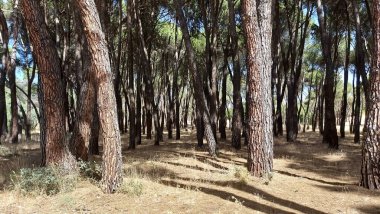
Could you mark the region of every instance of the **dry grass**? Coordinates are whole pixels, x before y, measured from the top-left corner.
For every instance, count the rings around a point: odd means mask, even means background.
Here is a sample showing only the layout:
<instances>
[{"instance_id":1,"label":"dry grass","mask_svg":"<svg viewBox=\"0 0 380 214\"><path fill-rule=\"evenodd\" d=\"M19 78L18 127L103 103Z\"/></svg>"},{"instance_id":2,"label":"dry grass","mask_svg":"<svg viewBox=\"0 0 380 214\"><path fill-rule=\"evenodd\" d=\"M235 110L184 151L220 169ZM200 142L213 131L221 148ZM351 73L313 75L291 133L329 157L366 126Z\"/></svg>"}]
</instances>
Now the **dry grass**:
<instances>
[{"instance_id":1,"label":"dry grass","mask_svg":"<svg viewBox=\"0 0 380 214\"><path fill-rule=\"evenodd\" d=\"M275 155L274 166L275 170L270 181L266 179L252 178L245 168L247 150L236 151L230 147L228 142L219 141L220 155L215 160L209 157L205 148L196 148L194 132L183 132L181 141L167 140L157 147L149 140L144 140L142 145L134 151L125 150L123 155L125 176L124 182L118 193L111 195L104 195L94 183L88 180L81 180L73 191L52 196L26 197L11 191L0 192L0 213L119 213L380 213L380 192L371 192L358 186L360 167L360 146L352 144L352 135L340 142L341 146L339 151L328 150L326 145L320 144L321 140L319 135L312 133L300 134L298 142L291 144L286 143L283 138L275 139ZM3 166L8 165L17 168L28 166L27 161L33 163L38 162L38 150L22 151L19 156L13 156L2 160ZM4 178L9 170L0 169ZM94 157L93 160L99 161L101 157ZM126 142L123 148L127 147Z\"/></svg>"}]
</instances>

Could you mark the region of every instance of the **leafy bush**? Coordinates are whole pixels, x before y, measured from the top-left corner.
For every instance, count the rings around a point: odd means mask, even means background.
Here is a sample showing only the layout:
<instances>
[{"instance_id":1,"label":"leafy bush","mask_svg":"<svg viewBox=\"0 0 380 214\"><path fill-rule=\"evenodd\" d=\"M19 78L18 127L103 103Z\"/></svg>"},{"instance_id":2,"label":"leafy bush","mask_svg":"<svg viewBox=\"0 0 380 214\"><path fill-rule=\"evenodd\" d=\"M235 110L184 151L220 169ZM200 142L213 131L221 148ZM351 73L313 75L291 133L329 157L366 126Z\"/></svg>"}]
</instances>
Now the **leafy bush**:
<instances>
[{"instance_id":1,"label":"leafy bush","mask_svg":"<svg viewBox=\"0 0 380 214\"><path fill-rule=\"evenodd\" d=\"M91 162L79 161L78 163L79 167L79 171L81 176L87 178L89 178L95 181L100 181L102 177L101 166L97 163L95 161Z\"/></svg>"},{"instance_id":2,"label":"leafy bush","mask_svg":"<svg viewBox=\"0 0 380 214\"><path fill-rule=\"evenodd\" d=\"M14 172L11 176L11 180L13 189L25 195L52 195L56 194L60 192L64 192L71 191L75 187L77 175L64 175L57 169L50 167L45 167L43 168L22 168L18 173Z\"/></svg>"}]
</instances>

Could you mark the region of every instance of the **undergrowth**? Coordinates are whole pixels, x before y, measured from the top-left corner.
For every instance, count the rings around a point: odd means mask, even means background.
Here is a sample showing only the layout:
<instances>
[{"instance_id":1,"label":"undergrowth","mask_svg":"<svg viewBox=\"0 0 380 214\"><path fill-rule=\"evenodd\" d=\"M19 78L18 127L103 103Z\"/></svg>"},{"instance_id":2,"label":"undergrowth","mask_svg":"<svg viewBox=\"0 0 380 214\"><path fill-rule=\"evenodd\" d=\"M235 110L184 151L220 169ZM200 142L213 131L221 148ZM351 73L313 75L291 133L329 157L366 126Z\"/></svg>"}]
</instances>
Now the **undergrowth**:
<instances>
[{"instance_id":1,"label":"undergrowth","mask_svg":"<svg viewBox=\"0 0 380 214\"><path fill-rule=\"evenodd\" d=\"M77 181L77 176L70 174L71 175L63 174L59 169L52 167L45 167L41 168L22 168L20 171L11 173L11 186L15 191L20 193L24 195L54 195L61 192L67 192L73 190L76 185Z\"/></svg>"}]
</instances>

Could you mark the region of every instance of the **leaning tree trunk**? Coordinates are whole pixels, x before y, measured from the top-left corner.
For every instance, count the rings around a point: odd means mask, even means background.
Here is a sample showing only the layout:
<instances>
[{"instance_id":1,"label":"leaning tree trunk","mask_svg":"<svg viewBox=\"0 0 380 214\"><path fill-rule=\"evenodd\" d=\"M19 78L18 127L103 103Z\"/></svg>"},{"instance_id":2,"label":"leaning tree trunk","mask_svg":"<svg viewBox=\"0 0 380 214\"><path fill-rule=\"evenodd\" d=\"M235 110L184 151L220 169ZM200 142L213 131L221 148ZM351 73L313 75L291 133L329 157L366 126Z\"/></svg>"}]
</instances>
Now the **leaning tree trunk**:
<instances>
[{"instance_id":1,"label":"leaning tree trunk","mask_svg":"<svg viewBox=\"0 0 380 214\"><path fill-rule=\"evenodd\" d=\"M75 4L78 9L84 29L84 34L87 41L89 52L89 56L92 62L89 68L89 72L96 87L98 114L101 132L101 140L103 143L103 154L102 175L101 188L106 193L113 193L122 182L122 168L121 145L121 141L117 114L115 94L112 79L112 75L109 56L105 36L102 30L99 17L94 0L82 0L84 1L75 0Z\"/></svg>"},{"instance_id":2,"label":"leaning tree trunk","mask_svg":"<svg viewBox=\"0 0 380 214\"><path fill-rule=\"evenodd\" d=\"M46 130L42 132L44 135L42 144L46 145L46 165L57 165L66 170L70 171L76 167L75 159L69 151L66 139L65 121L64 102L64 88L61 77L61 71L59 57L54 42L49 33L48 28L44 20L44 14L38 0L22 0L21 5L26 25L29 32L30 40L33 47L34 54L39 70L39 75L41 78L41 89L42 95L40 105L44 111L41 111L41 116L44 121L42 128Z\"/></svg>"},{"instance_id":3,"label":"leaning tree trunk","mask_svg":"<svg viewBox=\"0 0 380 214\"><path fill-rule=\"evenodd\" d=\"M374 16L373 14L374 22L374 29L373 33L374 37L374 51L372 55L372 71L370 81L370 96L368 109L367 114L366 128L365 139L362 145L362 155L361 180L360 182L363 187L370 189L380 189L380 131L379 133L380 125L380 0L374 0L373 6L374 8Z\"/></svg>"},{"instance_id":4,"label":"leaning tree trunk","mask_svg":"<svg viewBox=\"0 0 380 214\"><path fill-rule=\"evenodd\" d=\"M247 101L249 102L248 111L248 170L255 176L266 176L273 170L273 135L271 99L271 35L272 31L271 24L271 0L242 0L242 9L243 27L246 39L247 55L247 80L249 96Z\"/></svg>"},{"instance_id":5,"label":"leaning tree trunk","mask_svg":"<svg viewBox=\"0 0 380 214\"><path fill-rule=\"evenodd\" d=\"M194 51L192 46L190 37L185 18L182 10L183 4L183 0L179 0L175 2L176 6L176 10L179 20L182 31L185 44L188 62L190 71L191 71L193 84L195 95L196 107L200 110L202 120L204 125L204 129L200 130L197 129L197 132L204 132L209 148L209 152L211 156L216 156L216 142L214 134L212 129L209 111L207 104L206 98L204 93L202 84L203 82L202 75L198 69L195 59Z\"/></svg>"}]
</instances>

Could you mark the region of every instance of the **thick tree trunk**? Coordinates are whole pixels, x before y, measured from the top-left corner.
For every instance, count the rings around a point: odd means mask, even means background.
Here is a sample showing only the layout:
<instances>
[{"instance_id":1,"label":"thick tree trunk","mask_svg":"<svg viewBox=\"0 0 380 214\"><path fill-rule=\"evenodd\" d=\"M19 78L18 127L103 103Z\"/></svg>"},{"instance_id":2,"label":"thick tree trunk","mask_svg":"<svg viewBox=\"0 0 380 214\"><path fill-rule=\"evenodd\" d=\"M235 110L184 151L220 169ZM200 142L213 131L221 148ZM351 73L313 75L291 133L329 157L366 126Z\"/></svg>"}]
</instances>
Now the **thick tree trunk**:
<instances>
[{"instance_id":1,"label":"thick tree trunk","mask_svg":"<svg viewBox=\"0 0 380 214\"><path fill-rule=\"evenodd\" d=\"M183 0L179 0L175 2L176 6L177 17L178 16L184 39L189 66L192 75L192 79L195 95L196 106L199 110L201 114L202 119L204 126L204 130L197 130L197 132L204 132L209 148L209 154L212 156L216 156L216 141L213 132L210 117L209 111L205 95L203 91L203 87L201 84L203 83L202 76L200 72L201 71L197 69L197 65L195 61L194 51L191 42L189 33L184 15L182 10L183 4Z\"/></svg>"},{"instance_id":2,"label":"thick tree trunk","mask_svg":"<svg viewBox=\"0 0 380 214\"><path fill-rule=\"evenodd\" d=\"M43 95L40 104L43 109L41 116L44 121L41 127L45 130L41 133L44 135L42 144L46 145L46 164L51 165L57 165L69 171L76 167L75 158L70 154L66 139L64 104L64 88L61 77L61 71L59 57L53 41L48 31L44 18L43 11L37 0L22 0L21 5L26 25L29 32L30 41L33 46L33 51L39 70L39 75L41 78L41 91Z\"/></svg>"},{"instance_id":3,"label":"thick tree trunk","mask_svg":"<svg viewBox=\"0 0 380 214\"><path fill-rule=\"evenodd\" d=\"M273 138L272 129L271 86L271 35L272 31L271 20L271 11L272 9L270 0L242 0L242 9L243 27L246 39L247 55L247 80L249 96L247 101L249 102L248 111L248 170L255 176L267 176L273 170Z\"/></svg>"},{"instance_id":4,"label":"thick tree trunk","mask_svg":"<svg viewBox=\"0 0 380 214\"><path fill-rule=\"evenodd\" d=\"M362 156L361 179L360 183L364 187L370 189L380 189L380 150L379 152L380 144L380 131L379 133L380 125L380 4L379 0L374 0L373 7L374 7L373 12L374 12L373 17L374 29L373 33L374 37L374 52L372 56L372 71L370 81L370 100L367 113L365 140L362 145Z\"/></svg>"},{"instance_id":5,"label":"thick tree trunk","mask_svg":"<svg viewBox=\"0 0 380 214\"><path fill-rule=\"evenodd\" d=\"M76 51L77 84L79 91L77 105L76 118L74 122L72 135L70 141L70 150L73 155L78 159L85 161L89 160L88 159L90 140L93 134L97 134L91 132L91 127L93 123L93 116L94 108L96 101L96 95L94 83L90 79L88 74L89 70L88 69L90 65L88 48L87 44L83 35L84 34L83 27L80 20L80 18L77 14L75 17L76 25L76 38L77 42Z\"/></svg>"},{"instance_id":6,"label":"thick tree trunk","mask_svg":"<svg viewBox=\"0 0 380 214\"><path fill-rule=\"evenodd\" d=\"M106 193L111 193L115 191L122 182L122 169L121 146L121 142L118 121L114 88L112 82L112 76L109 56L105 36L102 30L99 17L94 0L86 0L82 1L76 0L75 4L78 9L84 29L84 33L87 41L91 63L89 70L89 72L92 77L96 87L98 113L101 132L101 140L103 143L103 153L102 176L101 186L103 191Z\"/></svg>"}]
</instances>

